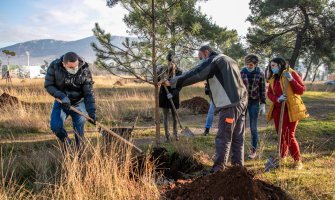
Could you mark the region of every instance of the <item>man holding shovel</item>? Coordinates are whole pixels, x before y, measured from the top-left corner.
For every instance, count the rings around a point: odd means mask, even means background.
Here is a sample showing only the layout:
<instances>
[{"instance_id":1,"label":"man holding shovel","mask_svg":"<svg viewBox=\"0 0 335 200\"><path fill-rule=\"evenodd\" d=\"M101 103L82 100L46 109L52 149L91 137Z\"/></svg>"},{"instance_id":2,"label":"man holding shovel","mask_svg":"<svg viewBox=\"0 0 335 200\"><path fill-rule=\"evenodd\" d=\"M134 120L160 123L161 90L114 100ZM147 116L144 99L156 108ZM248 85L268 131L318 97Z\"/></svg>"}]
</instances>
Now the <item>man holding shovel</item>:
<instances>
[{"instance_id":1,"label":"man holding shovel","mask_svg":"<svg viewBox=\"0 0 335 200\"><path fill-rule=\"evenodd\" d=\"M88 64L74 52L69 52L59 58L53 61L48 68L45 80L44 86L49 94L55 98L60 99L61 103L57 101L54 102L51 117L51 121L50 123L51 129L63 144L65 148L71 141L68 137L68 135L64 127L64 122L69 115L71 115L73 127L75 134L76 147L79 148L81 140L84 134L84 129L85 117L77 113L70 109L71 106L84 113L88 113L89 117L93 120L92 123L95 123L96 119L96 112L95 99L93 91L93 82L91 73Z\"/></svg>"},{"instance_id":2,"label":"man holding shovel","mask_svg":"<svg viewBox=\"0 0 335 200\"><path fill-rule=\"evenodd\" d=\"M214 164L210 172L215 172L224 169L227 164L230 148L232 152L231 161L233 165L244 165L244 147L245 125L245 113L247 106L248 96L247 91L240 76L239 68L235 60L225 55L214 52L208 45L200 47L199 53L203 54L206 59L205 61L199 64L189 71L173 78L169 81L162 82L163 85L171 86L173 88L181 88L202 81L206 80L210 90L211 95L211 99L217 111L220 112L218 131L215 142L216 142L216 156Z\"/></svg>"}]
</instances>

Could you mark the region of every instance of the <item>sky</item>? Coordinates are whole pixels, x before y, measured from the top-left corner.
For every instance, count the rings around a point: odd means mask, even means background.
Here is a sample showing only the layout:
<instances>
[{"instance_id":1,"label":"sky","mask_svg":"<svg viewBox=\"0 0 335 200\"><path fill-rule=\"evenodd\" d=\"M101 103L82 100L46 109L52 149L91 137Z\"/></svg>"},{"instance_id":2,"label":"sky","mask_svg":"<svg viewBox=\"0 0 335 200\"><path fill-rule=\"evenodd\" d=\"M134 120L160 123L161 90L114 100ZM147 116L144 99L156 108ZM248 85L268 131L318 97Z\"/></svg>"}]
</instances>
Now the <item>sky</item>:
<instances>
[{"instance_id":1,"label":"sky","mask_svg":"<svg viewBox=\"0 0 335 200\"><path fill-rule=\"evenodd\" d=\"M42 39L52 39L70 41L85 38L93 35L92 30L95 22L98 22L102 28L113 35L127 36L127 28L121 18L128 12L119 5L109 9L106 5L106 0L0 0L0 48L26 41ZM247 32L247 28L251 25L245 21L250 12L248 4L250 0L236 0L232 1L222 0L209 0L205 3L199 4L202 12L211 17L214 22L220 26L237 30L238 34L243 37Z\"/></svg>"}]
</instances>

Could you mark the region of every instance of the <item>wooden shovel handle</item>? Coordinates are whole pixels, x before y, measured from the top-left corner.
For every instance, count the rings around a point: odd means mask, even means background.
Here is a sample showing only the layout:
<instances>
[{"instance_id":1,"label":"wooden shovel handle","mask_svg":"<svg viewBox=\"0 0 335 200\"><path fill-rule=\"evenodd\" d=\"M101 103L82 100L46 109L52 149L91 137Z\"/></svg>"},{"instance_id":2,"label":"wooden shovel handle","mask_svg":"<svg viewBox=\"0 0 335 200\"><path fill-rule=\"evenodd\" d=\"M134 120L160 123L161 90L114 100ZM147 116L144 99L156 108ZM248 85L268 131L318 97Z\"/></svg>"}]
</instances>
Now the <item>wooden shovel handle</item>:
<instances>
[{"instance_id":1,"label":"wooden shovel handle","mask_svg":"<svg viewBox=\"0 0 335 200\"><path fill-rule=\"evenodd\" d=\"M143 151L138 147L132 143L122 137L116 133L105 127L101 124L98 122L97 121L95 125L93 122L94 120L88 116L84 113L75 108L76 107L70 106L70 110L71 110L84 117L92 124L93 124L105 131L112 135L123 142L136 149L138 152L143 153ZM62 101L56 98L55 100L60 103L62 103Z\"/></svg>"}]
</instances>

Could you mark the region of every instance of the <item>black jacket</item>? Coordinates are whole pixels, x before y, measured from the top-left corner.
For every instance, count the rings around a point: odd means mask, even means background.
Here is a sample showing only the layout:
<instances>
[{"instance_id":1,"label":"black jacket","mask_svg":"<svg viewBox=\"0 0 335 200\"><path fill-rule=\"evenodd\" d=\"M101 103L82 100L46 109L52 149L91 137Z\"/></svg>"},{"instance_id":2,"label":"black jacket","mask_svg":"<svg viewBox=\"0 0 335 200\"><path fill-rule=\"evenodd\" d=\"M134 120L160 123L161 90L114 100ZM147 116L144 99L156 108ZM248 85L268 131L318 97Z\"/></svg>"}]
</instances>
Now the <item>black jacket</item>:
<instances>
[{"instance_id":1,"label":"black jacket","mask_svg":"<svg viewBox=\"0 0 335 200\"><path fill-rule=\"evenodd\" d=\"M55 60L50 64L46 74L44 86L49 94L56 98L60 99L60 100L67 96L70 100L72 105L75 105L83 101L84 101L87 112L91 114L96 112L95 99L93 89L93 81L91 73L88 64L81 59L79 59L79 71L75 74L71 74L67 72L62 63L63 57Z\"/></svg>"},{"instance_id":2,"label":"black jacket","mask_svg":"<svg viewBox=\"0 0 335 200\"><path fill-rule=\"evenodd\" d=\"M167 98L167 94L163 85L160 87L159 96L159 107L162 108L171 108L172 110L172 106L169 99ZM180 104L180 100L179 95L180 89L174 88L172 88L168 86L169 87L167 87L169 91L173 96L172 100L177 110L179 108ZM163 74L164 68L160 68L158 71L158 74L162 76L159 77L159 81L164 75L164 72ZM182 73L182 71L177 67L175 72L176 76L181 75Z\"/></svg>"}]
</instances>

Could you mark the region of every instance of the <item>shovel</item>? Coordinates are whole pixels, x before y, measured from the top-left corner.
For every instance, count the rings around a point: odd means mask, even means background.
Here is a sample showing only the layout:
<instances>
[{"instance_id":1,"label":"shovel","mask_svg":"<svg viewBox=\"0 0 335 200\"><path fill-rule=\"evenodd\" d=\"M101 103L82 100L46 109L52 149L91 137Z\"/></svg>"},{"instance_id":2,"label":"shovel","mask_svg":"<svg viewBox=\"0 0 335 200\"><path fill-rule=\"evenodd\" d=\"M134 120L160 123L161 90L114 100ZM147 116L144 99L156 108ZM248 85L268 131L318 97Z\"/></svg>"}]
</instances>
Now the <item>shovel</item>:
<instances>
[{"instance_id":1,"label":"shovel","mask_svg":"<svg viewBox=\"0 0 335 200\"><path fill-rule=\"evenodd\" d=\"M195 136L193 132L187 127L183 128L182 124L181 123L180 119L175 106L173 102L172 98L169 98L169 100L172 106L173 110L173 111L175 114L179 125L182 130L181 133L185 135L190 137L194 137ZM163 85L163 87L164 87L167 94L171 94L170 93L168 89L167 86Z\"/></svg>"},{"instance_id":2,"label":"shovel","mask_svg":"<svg viewBox=\"0 0 335 200\"><path fill-rule=\"evenodd\" d=\"M278 153L277 157L276 155L270 156L265 164L265 172L268 172L272 170L273 169L278 168L280 164L281 152L281 138L282 132L283 118L285 109L286 101L283 101L281 104L281 108L280 115L278 133L277 131L278 139L278 144L277 149ZM286 80L285 78L284 83L283 94L286 95L286 90L288 82L287 78Z\"/></svg>"},{"instance_id":3,"label":"shovel","mask_svg":"<svg viewBox=\"0 0 335 200\"><path fill-rule=\"evenodd\" d=\"M94 120L88 116L84 113L75 108L76 107L70 106L70 110L71 110L84 117L92 124L107 132L109 134L115 137L121 141L125 143L131 147L132 147L138 151L139 153L143 153L143 150L142 150L138 147L132 143L122 137L116 133L105 127L101 124L99 122L93 123ZM62 101L56 98L55 100L60 103L62 103Z\"/></svg>"}]
</instances>

